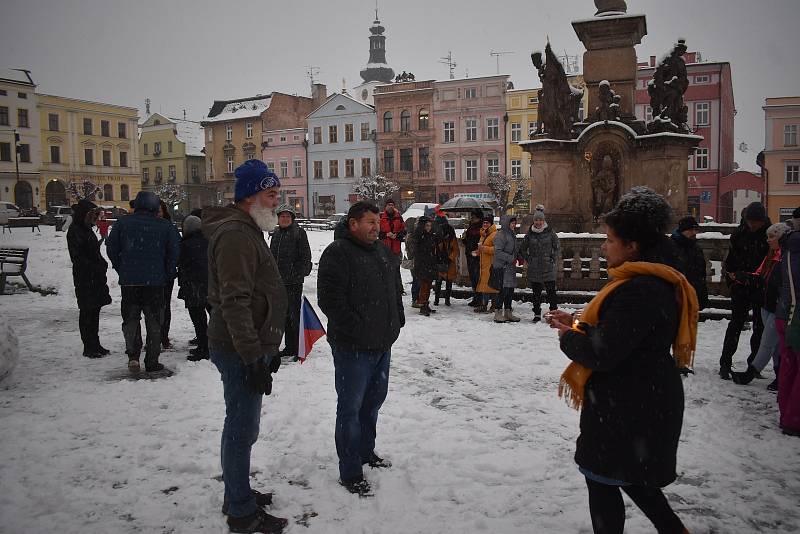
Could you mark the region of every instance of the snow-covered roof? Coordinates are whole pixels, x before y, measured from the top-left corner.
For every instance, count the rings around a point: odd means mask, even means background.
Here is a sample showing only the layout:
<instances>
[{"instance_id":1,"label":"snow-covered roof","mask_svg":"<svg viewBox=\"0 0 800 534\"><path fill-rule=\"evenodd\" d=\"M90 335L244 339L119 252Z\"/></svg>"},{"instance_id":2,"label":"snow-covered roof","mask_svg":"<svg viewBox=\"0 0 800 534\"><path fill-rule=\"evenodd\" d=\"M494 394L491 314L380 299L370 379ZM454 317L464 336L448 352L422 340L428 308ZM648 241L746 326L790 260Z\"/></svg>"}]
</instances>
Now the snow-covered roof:
<instances>
[{"instance_id":1,"label":"snow-covered roof","mask_svg":"<svg viewBox=\"0 0 800 534\"><path fill-rule=\"evenodd\" d=\"M224 122L246 118L260 116L265 110L269 108L271 101L271 95L258 99L244 101L232 102L226 104L220 113L212 117L205 119L205 122Z\"/></svg>"},{"instance_id":2,"label":"snow-covered roof","mask_svg":"<svg viewBox=\"0 0 800 534\"><path fill-rule=\"evenodd\" d=\"M187 156L204 156L203 150L204 146L204 128L195 122L175 119L171 119L175 125L177 138L186 144L185 151Z\"/></svg>"}]
</instances>

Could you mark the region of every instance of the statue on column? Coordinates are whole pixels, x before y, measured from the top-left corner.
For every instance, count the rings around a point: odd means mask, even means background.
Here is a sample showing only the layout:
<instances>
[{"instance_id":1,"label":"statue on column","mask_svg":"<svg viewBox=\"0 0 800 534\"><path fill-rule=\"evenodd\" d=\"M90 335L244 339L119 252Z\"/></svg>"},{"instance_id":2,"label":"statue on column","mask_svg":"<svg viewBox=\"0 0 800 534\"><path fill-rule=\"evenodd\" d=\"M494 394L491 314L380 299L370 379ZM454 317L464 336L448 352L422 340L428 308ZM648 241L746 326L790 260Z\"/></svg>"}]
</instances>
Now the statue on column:
<instances>
[{"instance_id":1,"label":"statue on column","mask_svg":"<svg viewBox=\"0 0 800 534\"><path fill-rule=\"evenodd\" d=\"M652 79L648 84L648 91L654 121L648 126L652 130L659 130L668 129L683 132L688 132L688 106L684 105L683 96L689 85L686 65L682 57L687 51L685 40L680 39L671 52L658 66Z\"/></svg>"},{"instance_id":2,"label":"statue on column","mask_svg":"<svg viewBox=\"0 0 800 534\"><path fill-rule=\"evenodd\" d=\"M606 120L616 121L620 120L619 114L620 108L621 97L612 90L610 84L606 79L599 83L599 99L600 105L595 109L598 121L608 121Z\"/></svg>"},{"instance_id":3,"label":"statue on column","mask_svg":"<svg viewBox=\"0 0 800 534\"><path fill-rule=\"evenodd\" d=\"M583 97L583 91L573 87L569 84L563 67L553 52L548 41L545 50L546 61L543 61L541 52L536 52L531 55L532 63L536 67L543 88L538 92L539 100L538 114L539 120L535 133L543 133L554 139L570 139L573 125L578 119L578 114L580 103Z\"/></svg>"},{"instance_id":4,"label":"statue on column","mask_svg":"<svg viewBox=\"0 0 800 534\"><path fill-rule=\"evenodd\" d=\"M600 217L612 209L616 202L618 177L615 168L614 162L610 154L606 154L603 158L600 167L592 177L591 182L593 197L593 204L592 209L595 220L599 220Z\"/></svg>"}]
</instances>

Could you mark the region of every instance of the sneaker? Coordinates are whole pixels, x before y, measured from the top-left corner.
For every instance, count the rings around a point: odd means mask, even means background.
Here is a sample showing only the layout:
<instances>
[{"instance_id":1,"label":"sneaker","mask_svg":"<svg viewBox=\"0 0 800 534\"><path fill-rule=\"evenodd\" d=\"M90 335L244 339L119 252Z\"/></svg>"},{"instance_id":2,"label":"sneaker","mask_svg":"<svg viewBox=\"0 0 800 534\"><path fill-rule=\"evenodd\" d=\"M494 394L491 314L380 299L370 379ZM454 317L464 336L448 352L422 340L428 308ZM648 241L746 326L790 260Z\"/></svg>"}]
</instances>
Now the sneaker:
<instances>
[{"instance_id":1,"label":"sneaker","mask_svg":"<svg viewBox=\"0 0 800 534\"><path fill-rule=\"evenodd\" d=\"M256 506L263 509L267 506L271 505L273 500L273 494L270 492L266 493L262 493L258 491L251 489L251 492L255 498ZM228 515L229 503L227 499L224 498L221 511L223 515Z\"/></svg>"},{"instance_id":2,"label":"sneaker","mask_svg":"<svg viewBox=\"0 0 800 534\"><path fill-rule=\"evenodd\" d=\"M130 359L128 362L128 369L130 373L134 374L138 374L141 370L139 361L134 359Z\"/></svg>"},{"instance_id":3,"label":"sneaker","mask_svg":"<svg viewBox=\"0 0 800 534\"><path fill-rule=\"evenodd\" d=\"M778 382L777 378L771 382L767 387L767 390L777 392L778 390Z\"/></svg>"},{"instance_id":4,"label":"sneaker","mask_svg":"<svg viewBox=\"0 0 800 534\"><path fill-rule=\"evenodd\" d=\"M284 528L288 525L288 520L284 518L275 517L258 508L254 514L240 518L228 517L227 523L231 533L266 533L270 534L283 532Z\"/></svg>"},{"instance_id":5,"label":"sneaker","mask_svg":"<svg viewBox=\"0 0 800 534\"><path fill-rule=\"evenodd\" d=\"M371 486L367 480L362 477L355 480L349 482L341 481L340 480L340 484L351 493L356 494L360 497L370 497L374 495Z\"/></svg>"},{"instance_id":6,"label":"sneaker","mask_svg":"<svg viewBox=\"0 0 800 534\"><path fill-rule=\"evenodd\" d=\"M373 453L370 459L362 462L362 464L368 464L372 468L380 469L383 468L391 468L392 464L389 460L380 457Z\"/></svg>"},{"instance_id":7,"label":"sneaker","mask_svg":"<svg viewBox=\"0 0 800 534\"><path fill-rule=\"evenodd\" d=\"M148 373L161 371L164 369L164 365L159 363L154 363L156 364L148 365L146 363L145 369Z\"/></svg>"}]
</instances>

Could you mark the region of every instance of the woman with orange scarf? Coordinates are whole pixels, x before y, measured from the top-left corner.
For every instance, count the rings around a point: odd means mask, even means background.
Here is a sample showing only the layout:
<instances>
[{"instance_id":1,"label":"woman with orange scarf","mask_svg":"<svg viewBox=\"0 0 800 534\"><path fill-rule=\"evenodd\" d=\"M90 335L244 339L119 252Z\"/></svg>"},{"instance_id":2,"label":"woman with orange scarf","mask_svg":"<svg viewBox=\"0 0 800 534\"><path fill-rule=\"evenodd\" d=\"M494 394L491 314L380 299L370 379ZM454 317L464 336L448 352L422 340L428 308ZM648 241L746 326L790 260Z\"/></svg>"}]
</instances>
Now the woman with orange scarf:
<instances>
[{"instance_id":1,"label":"woman with orange scarf","mask_svg":"<svg viewBox=\"0 0 800 534\"><path fill-rule=\"evenodd\" d=\"M661 489L676 480L676 458L683 418L684 398L680 369L691 368L696 341L698 306L696 294L684 276L673 267L679 264L674 246L665 235L672 209L663 198L648 188L637 187L621 198L615 209L606 215L607 237L602 250L606 259L610 281L584 309L578 321L564 311L549 312L544 318L558 331L561 349L572 361L562 376L559 392L571 406L582 410L575 459L587 483L593 528L596 534L623 534L625 510L620 488L645 513L660 534L680 534L688 532L669 504Z\"/></svg>"}]
</instances>

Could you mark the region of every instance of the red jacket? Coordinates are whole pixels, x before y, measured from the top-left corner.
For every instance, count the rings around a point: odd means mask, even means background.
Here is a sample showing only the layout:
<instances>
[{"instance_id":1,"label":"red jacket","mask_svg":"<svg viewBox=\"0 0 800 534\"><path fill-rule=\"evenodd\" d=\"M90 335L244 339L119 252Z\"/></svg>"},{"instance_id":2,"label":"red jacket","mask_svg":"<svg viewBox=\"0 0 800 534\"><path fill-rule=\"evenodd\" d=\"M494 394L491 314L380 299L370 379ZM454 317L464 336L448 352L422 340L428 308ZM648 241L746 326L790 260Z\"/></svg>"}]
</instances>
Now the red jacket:
<instances>
[{"instance_id":1,"label":"red jacket","mask_svg":"<svg viewBox=\"0 0 800 534\"><path fill-rule=\"evenodd\" d=\"M404 239L406 235L405 225L399 212L395 210L394 215L390 218L386 211L381 213L379 238L384 244L394 255L401 255L401 243ZM394 239L387 237L388 232L396 234Z\"/></svg>"}]
</instances>

